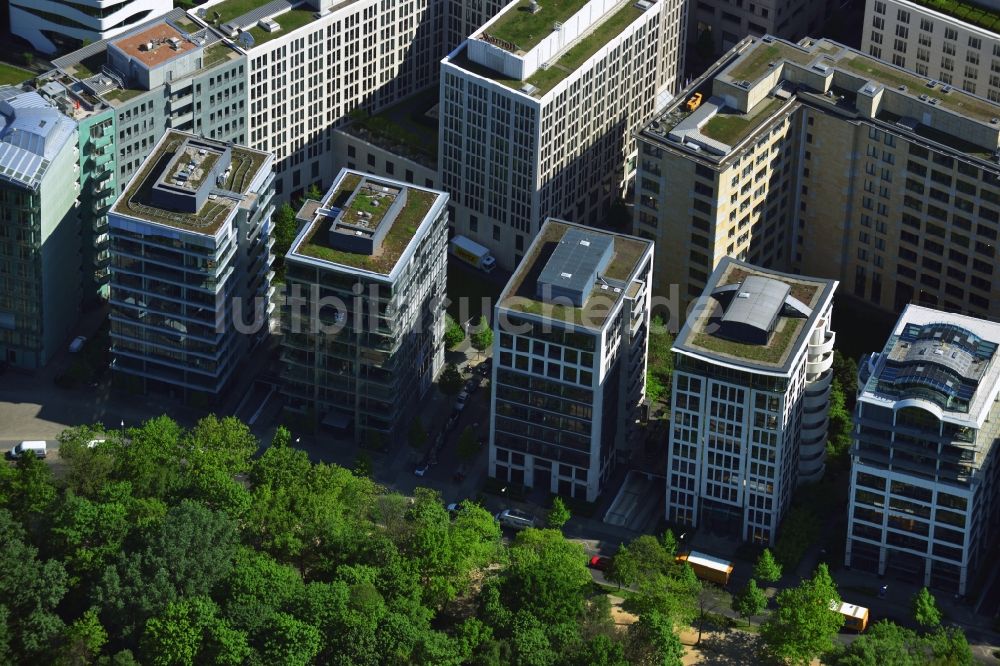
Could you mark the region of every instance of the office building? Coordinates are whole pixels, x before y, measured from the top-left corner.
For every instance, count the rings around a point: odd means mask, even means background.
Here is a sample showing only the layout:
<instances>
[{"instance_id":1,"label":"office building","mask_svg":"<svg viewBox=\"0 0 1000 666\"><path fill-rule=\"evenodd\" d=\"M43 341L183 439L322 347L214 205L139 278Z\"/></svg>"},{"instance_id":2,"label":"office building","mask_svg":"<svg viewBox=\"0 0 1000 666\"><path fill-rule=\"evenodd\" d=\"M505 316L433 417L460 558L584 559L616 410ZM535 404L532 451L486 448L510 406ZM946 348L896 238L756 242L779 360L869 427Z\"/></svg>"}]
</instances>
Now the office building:
<instances>
[{"instance_id":1,"label":"office building","mask_svg":"<svg viewBox=\"0 0 1000 666\"><path fill-rule=\"evenodd\" d=\"M893 313L912 301L987 317L1000 310L1000 271L994 270L1000 221L1000 106L957 89L946 90L928 80L826 39L795 44L771 38L746 40L685 91L679 100L641 128L634 233L657 241L656 294L668 296L674 288L682 304L704 291L710 272L727 255L761 266L839 280L854 298Z\"/></svg>"},{"instance_id":2,"label":"office building","mask_svg":"<svg viewBox=\"0 0 1000 666\"><path fill-rule=\"evenodd\" d=\"M683 2L660 0L623 4L614 0L579 0L557 4L524 0L511 3L444 59L441 66L441 95L438 167L443 189L451 195L456 232L489 247L501 266L510 270L519 264L544 221L550 216L594 225L606 218L613 203L623 196L634 175L634 131L653 110L657 92L662 88L675 89L682 38Z\"/></svg>"},{"instance_id":3,"label":"office building","mask_svg":"<svg viewBox=\"0 0 1000 666\"><path fill-rule=\"evenodd\" d=\"M637 424L645 394L653 244L640 239L552 219L545 222L499 298L494 317L494 356L488 473L496 479L591 502L603 491L618 461L626 460L637 443Z\"/></svg>"},{"instance_id":4,"label":"office building","mask_svg":"<svg viewBox=\"0 0 1000 666\"><path fill-rule=\"evenodd\" d=\"M42 368L60 350L71 334L80 306L78 216L75 202L79 192L76 125L35 92L26 92L4 85L0 90L0 362L29 369Z\"/></svg>"},{"instance_id":5,"label":"office building","mask_svg":"<svg viewBox=\"0 0 1000 666\"><path fill-rule=\"evenodd\" d=\"M758 37L771 35L792 41L796 41L811 35L823 34L825 25L832 15L845 4L842 0L791 0L787 2L779 2L775 0L734 0L699 0L688 5L688 45L707 54L719 55L731 49L747 35Z\"/></svg>"},{"instance_id":6,"label":"office building","mask_svg":"<svg viewBox=\"0 0 1000 666\"><path fill-rule=\"evenodd\" d=\"M379 448L403 440L421 402L444 363L444 307L447 254L447 194L395 180L343 169L321 201L305 201L298 214L303 226L286 256L286 309L283 315L283 386L287 409L298 418L354 436L356 442Z\"/></svg>"},{"instance_id":7,"label":"office building","mask_svg":"<svg viewBox=\"0 0 1000 666\"><path fill-rule=\"evenodd\" d=\"M130 29L145 21L153 19L170 11L172 7L172 0L121 0L113 3L102 0L10 0L9 7L11 33L28 41L32 47L46 54L65 53L79 48L85 44L112 37Z\"/></svg>"},{"instance_id":8,"label":"office building","mask_svg":"<svg viewBox=\"0 0 1000 666\"><path fill-rule=\"evenodd\" d=\"M228 38L249 59L247 76L250 131L249 146L276 154L276 194L284 200L293 200L311 185L329 183L338 172L333 149L334 130L348 122L351 114L376 113L438 82L439 59L444 55L446 4L443 0L387 4L382 0L355 0L347 3L330 0L306 0L294 3L276 3L263 0L253 3L223 0L198 6L191 15Z\"/></svg>"},{"instance_id":9,"label":"office building","mask_svg":"<svg viewBox=\"0 0 1000 666\"><path fill-rule=\"evenodd\" d=\"M865 7L861 51L952 87L986 98L994 102L1000 102L1000 35L995 24L1000 17L1000 4L993 2L961 3L932 3L928 1L890 0L867 0ZM952 12L961 8L967 8L963 18Z\"/></svg>"},{"instance_id":10,"label":"office building","mask_svg":"<svg viewBox=\"0 0 1000 666\"><path fill-rule=\"evenodd\" d=\"M792 275L763 269L725 257L713 273L708 285L675 341L671 428L668 459L666 509L667 521L680 525L725 531L747 542L772 545L796 484L823 477L835 333L830 326L836 281Z\"/></svg>"},{"instance_id":11,"label":"office building","mask_svg":"<svg viewBox=\"0 0 1000 666\"><path fill-rule=\"evenodd\" d=\"M247 129L245 57L214 34L187 18L181 10L173 10L163 17L143 24L118 37L97 42L53 61L56 69L39 78L37 90L79 125L80 209L84 300L106 299L108 295L109 265L107 212L112 202L168 130L183 131L245 145Z\"/></svg>"},{"instance_id":12,"label":"office building","mask_svg":"<svg viewBox=\"0 0 1000 666\"><path fill-rule=\"evenodd\" d=\"M118 383L128 389L166 393L200 405L217 403L252 349L269 333L272 249L271 231L273 159L269 154L172 130L163 136L109 212L112 264L110 303L112 368Z\"/></svg>"},{"instance_id":13,"label":"office building","mask_svg":"<svg viewBox=\"0 0 1000 666\"><path fill-rule=\"evenodd\" d=\"M845 564L853 568L891 576L956 595L976 594L988 577L994 557L992 549L997 524L1000 423L1000 361L997 350L1000 339L1000 324L911 305L904 310L882 351L864 359L859 370Z\"/></svg>"}]
</instances>

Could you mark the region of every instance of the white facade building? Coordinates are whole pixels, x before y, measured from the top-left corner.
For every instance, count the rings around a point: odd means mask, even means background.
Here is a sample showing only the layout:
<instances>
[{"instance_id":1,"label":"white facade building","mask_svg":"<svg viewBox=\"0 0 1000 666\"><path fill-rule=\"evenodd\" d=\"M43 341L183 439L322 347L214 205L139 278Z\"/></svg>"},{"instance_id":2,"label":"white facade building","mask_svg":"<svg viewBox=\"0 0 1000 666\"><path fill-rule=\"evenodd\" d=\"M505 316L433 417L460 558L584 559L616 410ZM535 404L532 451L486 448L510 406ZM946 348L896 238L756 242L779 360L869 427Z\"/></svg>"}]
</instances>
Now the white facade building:
<instances>
[{"instance_id":1,"label":"white facade building","mask_svg":"<svg viewBox=\"0 0 1000 666\"><path fill-rule=\"evenodd\" d=\"M653 244L649 241L555 220L547 220L499 298L494 317L494 358L489 460L489 475L500 480L592 502L602 491L617 461L636 445L638 415L645 396L645 386Z\"/></svg>"},{"instance_id":2,"label":"white facade building","mask_svg":"<svg viewBox=\"0 0 1000 666\"><path fill-rule=\"evenodd\" d=\"M796 483L817 480L823 475L835 333L831 330L832 302L838 282L764 270L726 256L712 274L707 287L675 341L672 404L673 414L668 457L666 519L676 525L701 526L729 532L753 543L772 544Z\"/></svg>"},{"instance_id":3,"label":"white facade building","mask_svg":"<svg viewBox=\"0 0 1000 666\"><path fill-rule=\"evenodd\" d=\"M592 0L573 4L574 13L566 17L565 8L541 2L535 15L520 0L511 3L443 60L441 70L441 118L438 157L442 188L452 196L455 230L491 248L501 266L513 270L545 220L550 216L593 225L607 216L613 202L625 193L634 171L635 149L632 133L653 110L657 92L662 88L675 89L684 13L678 0L662 0L623 4L615 0Z\"/></svg>"},{"instance_id":4,"label":"white facade building","mask_svg":"<svg viewBox=\"0 0 1000 666\"><path fill-rule=\"evenodd\" d=\"M339 168L333 158L334 130L349 121L351 113L374 113L437 83L440 57L446 52L444 27L447 6L444 1L394 3L388 11L383 0L359 0L337 3L326 0L305 0L292 9L282 8L278 14L264 11L274 6L261 0L260 7L242 16L213 19L220 2L209 2L194 11L203 23L213 25L248 56L249 146L274 153L276 161L276 194L285 201L313 185L331 183ZM269 19L279 27L274 33L259 28L260 21Z\"/></svg>"},{"instance_id":5,"label":"white facade building","mask_svg":"<svg viewBox=\"0 0 1000 666\"><path fill-rule=\"evenodd\" d=\"M94 42L114 36L170 11L173 4L170 0L10 0L9 7L11 32L31 43L34 48L46 54L71 51L87 42Z\"/></svg>"},{"instance_id":6,"label":"white facade building","mask_svg":"<svg viewBox=\"0 0 1000 666\"><path fill-rule=\"evenodd\" d=\"M861 50L871 55L935 80L946 86L952 86L995 102L1000 102L1000 36L995 31L908 0L866 0ZM990 23L1000 16L1000 3L996 0L981 0L973 4L984 8L979 23Z\"/></svg>"},{"instance_id":7,"label":"white facade building","mask_svg":"<svg viewBox=\"0 0 1000 666\"><path fill-rule=\"evenodd\" d=\"M1000 358L997 353L1000 336L1000 324L912 305L904 310L882 352L866 358L859 370L845 564L850 567L904 578L911 582L961 595L974 591L990 567L991 545L998 515L998 441L1000 437Z\"/></svg>"}]
</instances>

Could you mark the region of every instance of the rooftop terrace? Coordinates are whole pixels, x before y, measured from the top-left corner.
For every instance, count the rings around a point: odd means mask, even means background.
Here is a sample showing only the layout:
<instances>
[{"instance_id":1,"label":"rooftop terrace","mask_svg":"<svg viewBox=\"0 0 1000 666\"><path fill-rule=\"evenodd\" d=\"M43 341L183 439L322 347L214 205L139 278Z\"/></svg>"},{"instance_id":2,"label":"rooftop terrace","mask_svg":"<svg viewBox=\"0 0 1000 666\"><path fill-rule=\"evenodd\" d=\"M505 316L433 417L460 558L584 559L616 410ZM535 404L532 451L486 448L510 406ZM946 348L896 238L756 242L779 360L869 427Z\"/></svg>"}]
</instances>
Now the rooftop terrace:
<instances>
[{"instance_id":1,"label":"rooftop terrace","mask_svg":"<svg viewBox=\"0 0 1000 666\"><path fill-rule=\"evenodd\" d=\"M214 234L248 193L248 188L268 158L266 153L232 145L232 161L221 185L215 188L204 206L195 213L185 213L158 207L153 202L153 189L156 184L175 179L176 173L165 174L166 170L174 164L174 172L191 161L190 156L179 155L178 151L187 148L185 142L191 135L169 130L146 160L140 170L130 182L128 187L116 201L112 210L115 213L199 233ZM208 174L218 156L210 152L203 157L197 171L202 179ZM228 144L199 138L203 142L216 144L220 151L224 151Z\"/></svg>"},{"instance_id":2,"label":"rooftop terrace","mask_svg":"<svg viewBox=\"0 0 1000 666\"><path fill-rule=\"evenodd\" d=\"M344 130L393 153L420 163L431 169L437 170L438 123L436 115L429 114L438 103L439 91L438 86L433 86L389 108L370 116L362 110L353 115L350 123Z\"/></svg>"},{"instance_id":3,"label":"rooftop terrace","mask_svg":"<svg viewBox=\"0 0 1000 666\"><path fill-rule=\"evenodd\" d=\"M564 222L550 218L543 226L515 271L500 297L499 306L513 311L529 313L594 329L600 329L609 315L629 290L629 280L639 267L642 259L652 247L649 241L629 236L605 232L581 225ZM554 254L560 249L566 250L561 244L570 231L590 237L608 238L612 243L612 253L610 259L595 281L585 289L587 296L582 307L575 307L569 304L569 299L560 299L559 303L549 302L539 297L538 286Z\"/></svg>"},{"instance_id":4,"label":"rooftop terrace","mask_svg":"<svg viewBox=\"0 0 1000 666\"><path fill-rule=\"evenodd\" d=\"M149 68L155 67L183 54L199 48L197 45L185 39L183 34L168 23L164 22L151 26L144 30L110 41L112 45Z\"/></svg>"},{"instance_id":5,"label":"rooftop terrace","mask_svg":"<svg viewBox=\"0 0 1000 666\"><path fill-rule=\"evenodd\" d=\"M506 78L503 74L470 60L464 48L450 61L462 68L511 88L520 90L528 84L536 89L531 95L536 96L544 95L581 66L604 46L619 35L644 12L630 0L606 16L603 21L587 32L562 52L560 56L545 69L540 69L524 80ZM489 28L489 36L496 37L495 24ZM522 14L523 12L513 9L508 14ZM543 39L551 30L551 24L548 32L538 37ZM577 4L568 0L564 4Z\"/></svg>"},{"instance_id":6,"label":"rooftop terrace","mask_svg":"<svg viewBox=\"0 0 1000 666\"><path fill-rule=\"evenodd\" d=\"M900 114L916 115L917 119L905 127L915 134L974 157L989 158L997 148L995 117L1000 117L1000 105L906 71L826 39L796 45L778 39L766 38L736 47L729 58L722 61L677 98L674 104L652 120L643 129L644 135L678 145L693 142L708 157L723 158L776 114L790 99L822 106L837 107L847 116L867 117L871 112L859 102L858 95L883 92L873 118L892 123L900 120ZM953 120L942 122L941 110L948 110L980 125L968 125L966 133L956 129ZM705 99L699 108L691 113L684 105L696 91ZM921 105L938 120L925 123L920 121ZM752 100L757 102L744 113L741 109ZM725 102L735 98L737 109ZM778 76L765 77L780 67ZM762 98L760 86L769 87Z\"/></svg>"},{"instance_id":7,"label":"rooftop terrace","mask_svg":"<svg viewBox=\"0 0 1000 666\"><path fill-rule=\"evenodd\" d=\"M959 0L909 0L916 4L955 18L974 26L995 32L1000 34L1000 11L968 2L963 2Z\"/></svg>"},{"instance_id":8,"label":"rooftop terrace","mask_svg":"<svg viewBox=\"0 0 1000 666\"><path fill-rule=\"evenodd\" d=\"M708 357L721 362L729 362L754 369L788 372L796 353L806 344L806 335L825 306L832 298L836 285L835 281L809 278L762 269L727 257L718 266L710 278L698 307L692 312L676 340L675 349ZM720 335L734 319L729 313L739 310L738 285L748 285L756 282L755 290L761 285L780 283L788 287L787 296L790 300L783 306L779 303L774 328L763 345L739 341ZM800 302L809 312L795 310ZM722 307L723 298L730 299L726 308ZM749 295L747 301L753 301L753 295ZM759 300L758 306L767 300ZM797 316L789 316L793 310Z\"/></svg>"},{"instance_id":9,"label":"rooftop terrace","mask_svg":"<svg viewBox=\"0 0 1000 666\"><path fill-rule=\"evenodd\" d=\"M394 181L344 170L342 176L328 192L320 206L308 201L304 204L302 214L308 208L312 211L311 218L298 244L293 246L292 253L343 266L367 270L386 275L390 274L435 204L443 194ZM348 251L331 241L331 231L336 232L337 224L346 224L382 234L381 226L390 225L384 232L379 249L375 254ZM339 216L325 213L332 210L341 212Z\"/></svg>"}]
</instances>

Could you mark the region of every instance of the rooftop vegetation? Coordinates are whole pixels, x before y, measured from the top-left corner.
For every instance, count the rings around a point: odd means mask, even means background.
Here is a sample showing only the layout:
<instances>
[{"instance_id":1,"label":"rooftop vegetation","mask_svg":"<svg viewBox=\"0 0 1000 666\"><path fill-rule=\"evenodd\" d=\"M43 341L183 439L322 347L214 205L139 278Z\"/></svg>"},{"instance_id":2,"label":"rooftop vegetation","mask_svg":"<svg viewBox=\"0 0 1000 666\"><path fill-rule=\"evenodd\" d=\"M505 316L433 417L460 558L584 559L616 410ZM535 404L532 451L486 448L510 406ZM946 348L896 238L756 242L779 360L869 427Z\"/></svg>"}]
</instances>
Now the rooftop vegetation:
<instances>
[{"instance_id":1,"label":"rooftop vegetation","mask_svg":"<svg viewBox=\"0 0 1000 666\"><path fill-rule=\"evenodd\" d=\"M917 4L947 15L954 17L975 26L996 32L1000 32L1000 14L995 10L972 3L955 0L911 0Z\"/></svg>"},{"instance_id":2,"label":"rooftop vegetation","mask_svg":"<svg viewBox=\"0 0 1000 666\"><path fill-rule=\"evenodd\" d=\"M14 85L19 84L29 79L34 78L35 74L33 72L5 63L0 63L0 85Z\"/></svg>"},{"instance_id":3,"label":"rooftop vegetation","mask_svg":"<svg viewBox=\"0 0 1000 666\"><path fill-rule=\"evenodd\" d=\"M314 12L309 9L293 9L289 11L272 17L271 18L280 25L280 30L273 32L269 32L257 26L250 28L249 32L253 37L255 42L255 46L288 34L309 23L314 20Z\"/></svg>"},{"instance_id":4,"label":"rooftop vegetation","mask_svg":"<svg viewBox=\"0 0 1000 666\"><path fill-rule=\"evenodd\" d=\"M495 38L513 43L519 50L528 51L539 43L552 32L554 23L565 21L575 14L586 4L588 0L538 0L540 10L536 13L531 13L530 0L524 0L503 14L488 29L488 33Z\"/></svg>"},{"instance_id":5,"label":"rooftop vegetation","mask_svg":"<svg viewBox=\"0 0 1000 666\"><path fill-rule=\"evenodd\" d=\"M697 332L689 340L687 344L693 347L699 347L709 351L759 363L781 364L790 346L803 326L804 320L785 318L778 323L780 329L773 332L767 345L760 345L740 343L722 338L703 332Z\"/></svg>"},{"instance_id":6,"label":"rooftop vegetation","mask_svg":"<svg viewBox=\"0 0 1000 666\"><path fill-rule=\"evenodd\" d=\"M746 114L738 113L719 113L709 120L700 130L704 136L731 146L736 144L774 114L782 105L784 101L777 98L773 98L759 105L750 113Z\"/></svg>"}]
</instances>

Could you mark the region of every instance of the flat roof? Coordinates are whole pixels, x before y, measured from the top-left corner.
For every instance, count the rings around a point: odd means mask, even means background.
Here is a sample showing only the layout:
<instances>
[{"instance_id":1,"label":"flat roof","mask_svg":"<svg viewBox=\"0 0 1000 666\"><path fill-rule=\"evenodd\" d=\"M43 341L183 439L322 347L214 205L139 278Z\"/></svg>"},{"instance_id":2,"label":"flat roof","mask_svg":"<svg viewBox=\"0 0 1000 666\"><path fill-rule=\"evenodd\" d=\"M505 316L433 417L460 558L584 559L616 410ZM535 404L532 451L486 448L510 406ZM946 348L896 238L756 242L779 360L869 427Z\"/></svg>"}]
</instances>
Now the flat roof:
<instances>
[{"instance_id":1,"label":"flat roof","mask_svg":"<svg viewBox=\"0 0 1000 666\"><path fill-rule=\"evenodd\" d=\"M914 4L934 11L954 19L954 20L996 33L1000 33L1000 13L994 8L987 7L982 4L977 4L955 0L908 0Z\"/></svg>"},{"instance_id":2,"label":"flat roof","mask_svg":"<svg viewBox=\"0 0 1000 666\"><path fill-rule=\"evenodd\" d=\"M730 156L738 145L785 113L803 103L854 119L877 121L978 159L988 158L998 149L998 141L990 138L1000 129L994 121L1000 114L1000 105L877 59L828 39L803 40L799 45L769 36L744 39L678 96L672 104L649 120L640 131L644 139L720 161ZM926 125L919 118L903 120L892 112L911 113L920 108L913 103L925 105L932 118ZM875 114L860 109L859 96L882 94ZM974 123L966 133L947 118L940 117L943 110L962 116L960 123ZM685 104L698 92L705 100L692 112ZM980 147L971 140L988 143Z\"/></svg>"},{"instance_id":3,"label":"flat roof","mask_svg":"<svg viewBox=\"0 0 1000 666\"><path fill-rule=\"evenodd\" d=\"M652 242L641 238L609 232L565 221L549 218L543 225L509 280L498 301L499 307L515 312L529 313L583 327L599 330L603 327L609 314L613 312L628 292L644 258L652 252ZM581 231L591 237L607 237L612 243L612 256L592 285L583 307L574 307L547 302L538 297L537 288L539 278L569 230Z\"/></svg>"},{"instance_id":4,"label":"flat roof","mask_svg":"<svg viewBox=\"0 0 1000 666\"><path fill-rule=\"evenodd\" d=\"M619 35L646 11L636 6L636 2L627 2L615 11L607 13L590 29L563 51L560 56L545 69L538 69L534 74L523 80L506 78L502 73L468 59L464 45L445 60L458 67L511 88L521 90L527 84L533 87L530 96L539 97L545 94L578 69L591 57L610 41ZM540 0L540 4L545 4L545 0ZM489 33L493 34L491 25Z\"/></svg>"},{"instance_id":5,"label":"flat roof","mask_svg":"<svg viewBox=\"0 0 1000 666\"><path fill-rule=\"evenodd\" d=\"M716 570L731 573L734 567L731 562L718 557L696 551L692 551L683 556L682 554L683 559L690 563L699 565Z\"/></svg>"},{"instance_id":6,"label":"flat roof","mask_svg":"<svg viewBox=\"0 0 1000 666\"><path fill-rule=\"evenodd\" d=\"M390 275L413 240L422 224L447 197L444 193L392 179L379 177L344 168L317 207L307 200L299 212L300 217L312 210L312 220L302 228L288 255L318 260L334 266L361 269L384 275ZM327 210L339 209L352 220L360 220L358 213L375 213L379 217L363 222L376 228L381 224L384 213L379 214L377 210L387 210L389 205L379 206L374 210L365 203L365 193L358 190L369 185L380 185L405 195L405 201L398 213L386 221L390 226L381 242L380 250L374 255L334 248L330 241L330 231L335 219L323 212Z\"/></svg>"},{"instance_id":7,"label":"flat roof","mask_svg":"<svg viewBox=\"0 0 1000 666\"><path fill-rule=\"evenodd\" d=\"M712 273L705 288L675 341L673 351L690 355L710 362L728 365L742 369L770 374L789 375L795 360L808 343L807 337L815 322L832 300L838 281L800 276L757 267L730 257L725 257ZM740 342L720 336L725 310L721 293L725 294L735 302L739 301L738 292L743 291L742 286L754 278L781 283L788 286L786 303L766 344ZM796 316L787 316L791 311Z\"/></svg>"},{"instance_id":8,"label":"flat roof","mask_svg":"<svg viewBox=\"0 0 1000 666\"><path fill-rule=\"evenodd\" d=\"M114 213L191 232L213 235L229 217L236 207L249 198L256 195L248 193L249 187L270 157L268 153L199 137L170 129L162 138L112 207ZM213 189L206 204L196 213L187 213L164 209L153 204L152 191L154 185L163 181L166 169L183 161L177 159L179 150L185 147L186 139L197 139L200 143L211 144L218 148L220 152L230 147L232 154L231 168L221 185Z\"/></svg>"},{"instance_id":9,"label":"flat roof","mask_svg":"<svg viewBox=\"0 0 1000 666\"><path fill-rule=\"evenodd\" d=\"M532 13L531 0L522 0L518 3L513 3L490 24L488 33L492 38L513 44L518 52L526 52L538 45L543 39L552 33L554 24L564 22L582 9L591 0L536 0L537 11Z\"/></svg>"},{"instance_id":10,"label":"flat roof","mask_svg":"<svg viewBox=\"0 0 1000 666\"><path fill-rule=\"evenodd\" d=\"M438 119L439 85L425 89L381 111L370 116L363 112L351 116L349 123L339 130L436 171L438 150Z\"/></svg>"},{"instance_id":11,"label":"flat roof","mask_svg":"<svg viewBox=\"0 0 1000 666\"><path fill-rule=\"evenodd\" d=\"M931 404L943 420L978 427L985 420L1000 392L1000 324L973 317L940 311L916 305L908 305L900 316L881 353L874 358L875 365L858 397L868 402L888 406L913 400L919 400Z\"/></svg>"},{"instance_id":12,"label":"flat roof","mask_svg":"<svg viewBox=\"0 0 1000 666\"><path fill-rule=\"evenodd\" d=\"M167 22L161 22L139 32L133 33L119 39L112 39L110 43L131 57L136 59L144 64L149 68L153 68L187 52L195 50L201 47L186 39L184 35Z\"/></svg>"}]
</instances>

